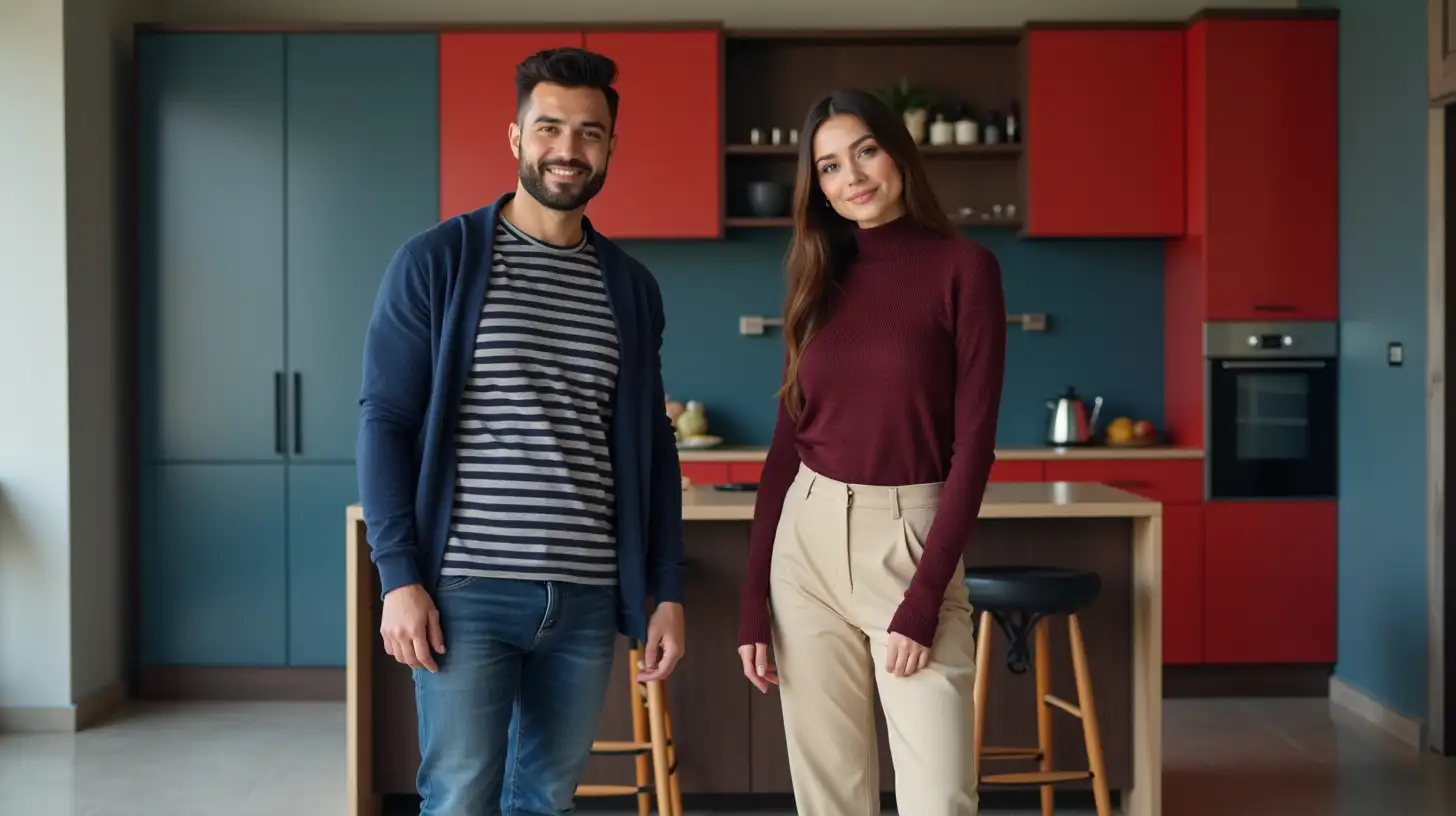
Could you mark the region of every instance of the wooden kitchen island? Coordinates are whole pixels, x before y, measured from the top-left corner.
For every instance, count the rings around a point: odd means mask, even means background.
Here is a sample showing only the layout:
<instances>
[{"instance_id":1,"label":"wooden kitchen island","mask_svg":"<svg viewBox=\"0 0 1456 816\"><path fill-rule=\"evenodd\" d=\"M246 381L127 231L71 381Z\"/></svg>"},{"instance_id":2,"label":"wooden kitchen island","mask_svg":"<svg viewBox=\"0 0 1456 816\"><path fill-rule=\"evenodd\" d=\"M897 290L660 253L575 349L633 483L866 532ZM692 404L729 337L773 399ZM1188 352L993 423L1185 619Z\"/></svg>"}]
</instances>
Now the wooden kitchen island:
<instances>
[{"instance_id":1,"label":"wooden kitchen island","mask_svg":"<svg viewBox=\"0 0 1456 816\"><path fill-rule=\"evenodd\" d=\"M1128 816L1161 815L1161 504L1099 483L991 483L965 561L972 566L1010 563L1094 569L1103 579L1103 595L1081 615L1110 783ZM738 591L744 576L754 495L696 487L684 492L685 547L689 568L686 586L687 654L668 684L682 790L686 797L791 793L778 696L761 694L743 678L736 650ZM414 793L418 748L411 673L383 652L379 640L379 584L368 557L367 533L358 505L347 508L348 584L348 775L350 816L375 816L382 795ZM1037 736L1032 672L1014 676L1005 666L1004 637L997 631L991 671L986 744L1035 746ZM604 739L631 739L625 687L629 677L623 639L599 734ZM1059 766L1086 768L1079 720L1057 713L1054 746ZM1053 694L1076 700L1064 619L1052 624ZM631 759L592 758L584 782L633 784ZM894 791L893 772L881 718L879 723L882 790Z\"/></svg>"}]
</instances>

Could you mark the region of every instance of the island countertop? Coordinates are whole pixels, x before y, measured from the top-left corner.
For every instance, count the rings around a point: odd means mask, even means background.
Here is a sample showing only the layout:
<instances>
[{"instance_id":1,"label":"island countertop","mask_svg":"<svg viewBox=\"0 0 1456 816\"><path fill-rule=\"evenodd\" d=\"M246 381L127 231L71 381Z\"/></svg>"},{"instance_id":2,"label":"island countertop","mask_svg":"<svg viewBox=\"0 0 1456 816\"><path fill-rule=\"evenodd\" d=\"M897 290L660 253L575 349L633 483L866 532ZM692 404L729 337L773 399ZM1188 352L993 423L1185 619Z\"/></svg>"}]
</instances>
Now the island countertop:
<instances>
[{"instance_id":1,"label":"island countertop","mask_svg":"<svg viewBox=\"0 0 1456 816\"><path fill-rule=\"evenodd\" d=\"M1064 447L1042 446L1020 446L998 447L995 452L998 461L1172 460L1202 459L1205 453L1202 448L1170 445L1130 446L1089 445ZM718 447L697 449L678 449L679 459L683 462L762 462L767 456L767 447L723 445Z\"/></svg>"},{"instance_id":2,"label":"island countertop","mask_svg":"<svg viewBox=\"0 0 1456 816\"><path fill-rule=\"evenodd\" d=\"M1046 518L1148 518L1161 516L1162 507L1160 503L1114 487L1093 483L1071 482L1050 482L1020 483L989 483L983 498L979 518L1023 519ZM692 486L683 491L683 517L684 521L749 521L753 518L756 493L751 491L726 491L707 486Z\"/></svg>"}]
</instances>

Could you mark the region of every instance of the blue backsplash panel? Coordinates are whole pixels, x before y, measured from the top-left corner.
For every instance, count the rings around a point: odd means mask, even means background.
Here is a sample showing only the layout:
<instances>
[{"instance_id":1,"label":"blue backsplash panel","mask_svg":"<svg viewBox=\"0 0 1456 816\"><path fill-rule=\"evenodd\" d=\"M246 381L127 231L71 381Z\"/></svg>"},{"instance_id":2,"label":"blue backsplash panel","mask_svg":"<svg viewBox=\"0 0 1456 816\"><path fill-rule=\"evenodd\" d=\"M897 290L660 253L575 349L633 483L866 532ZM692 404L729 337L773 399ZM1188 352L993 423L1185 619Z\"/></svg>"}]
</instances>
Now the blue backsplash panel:
<instances>
[{"instance_id":1,"label":"blue backsplash panel","mask_svg":"<svg viewBox=\"0 0 1456 816\"><path fill-rule=\"evenodd\" d=\"M1019 240L1010 229L968 230L967 235L991 248L1001 261L1008 311L1047 313L1049 330L1041 334L1009 326L1007 370L998 440L1003 446L1040 444L1045 433L1046 401L1072 385L1085 396L1104 396L1104 417L1123 415L1149 419L1161 426L1163 407L1163 241L1153 240ZM774 393L781 373L783 347L777 328L757 337L738 334L738 317L745 314L779 316L783 297L782 262L789 234L787 230L731 230L726 241L623 241L623 246L651 269L662 287L667 320L662 359L667 390L672 398L704 402L712 431L732 444L763 445L770 441L775 415Z\"/></svg>"}]
</instances>

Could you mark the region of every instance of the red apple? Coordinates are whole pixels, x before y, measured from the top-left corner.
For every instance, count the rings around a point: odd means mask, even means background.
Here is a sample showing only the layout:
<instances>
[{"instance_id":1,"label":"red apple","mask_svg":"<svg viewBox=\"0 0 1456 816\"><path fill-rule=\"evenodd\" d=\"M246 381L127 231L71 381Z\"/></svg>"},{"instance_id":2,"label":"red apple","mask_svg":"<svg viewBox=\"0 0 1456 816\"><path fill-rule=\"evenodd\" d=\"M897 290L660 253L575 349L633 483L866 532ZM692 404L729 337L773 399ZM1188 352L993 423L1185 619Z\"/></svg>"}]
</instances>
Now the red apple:
<instances>
[{"instance_id":1,"label":"red apple","mask_svg":"<svg viewBox=\"0 0 1456 816\"><path fill-rule=\"evenodd\" d=\"M1133 434L1134 438L1143 439L1148 439L1153 437L1155 433L1155 429L1151 422L1144 420L1137 420L1133 426Z\"/></svg>"}]
</instances>

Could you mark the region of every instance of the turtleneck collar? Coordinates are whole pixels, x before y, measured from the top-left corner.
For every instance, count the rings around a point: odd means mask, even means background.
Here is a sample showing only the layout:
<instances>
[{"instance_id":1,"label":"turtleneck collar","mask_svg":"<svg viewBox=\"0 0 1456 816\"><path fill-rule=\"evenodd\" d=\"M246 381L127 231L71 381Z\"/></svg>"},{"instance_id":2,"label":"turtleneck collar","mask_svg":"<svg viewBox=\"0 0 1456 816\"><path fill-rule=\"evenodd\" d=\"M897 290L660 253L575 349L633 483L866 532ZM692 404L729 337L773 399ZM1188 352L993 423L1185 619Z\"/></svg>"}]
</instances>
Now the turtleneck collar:
<instances>
[{"instance_id":1,"label":"turtleneck collar","mask_svg":"<svg viewBox=\"0 0 1456 816\"><path fill-rule=\"evenodd\" d=\"M855 227L853 233L859 257L865 260L890 258L922 245L934 234L922 227L907 213L888 223L872 228Z\"/></svg>"}]
</instances>

